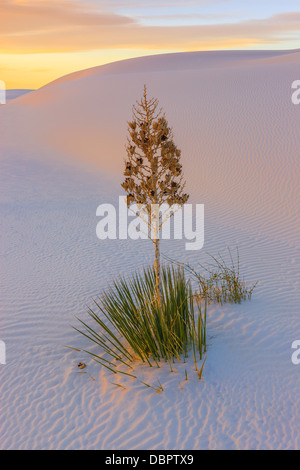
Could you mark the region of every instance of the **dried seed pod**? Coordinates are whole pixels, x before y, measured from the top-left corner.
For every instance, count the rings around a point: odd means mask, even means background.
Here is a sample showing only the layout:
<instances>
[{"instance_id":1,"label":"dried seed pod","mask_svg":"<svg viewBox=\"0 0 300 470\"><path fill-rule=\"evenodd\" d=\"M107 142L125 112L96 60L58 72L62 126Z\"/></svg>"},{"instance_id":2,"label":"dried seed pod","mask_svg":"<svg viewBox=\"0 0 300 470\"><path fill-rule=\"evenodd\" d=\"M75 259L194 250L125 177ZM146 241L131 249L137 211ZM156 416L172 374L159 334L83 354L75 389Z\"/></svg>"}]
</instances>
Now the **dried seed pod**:
<instances>
[{"instance_id":1,"label":"dried seed pod","mask_svg":"<svg viewBox=\"0 0 300 470\"><path fill-rule=\"evenodd\" d=\"M134 130L136 129L136 125L137 125L136 121L133 121L128 123L130 128Z\"/></svg>"},{"instance_id":2,"label":"dried seed pod","mask_svg":"<svg viewBox=\"0 0 300 470\"><path fill-rule=\"evenodd\" d=\"M79 369L83 369L88 366L84 363L80 362L77 364L77 366Z\"/></svg>"}]
</instances>

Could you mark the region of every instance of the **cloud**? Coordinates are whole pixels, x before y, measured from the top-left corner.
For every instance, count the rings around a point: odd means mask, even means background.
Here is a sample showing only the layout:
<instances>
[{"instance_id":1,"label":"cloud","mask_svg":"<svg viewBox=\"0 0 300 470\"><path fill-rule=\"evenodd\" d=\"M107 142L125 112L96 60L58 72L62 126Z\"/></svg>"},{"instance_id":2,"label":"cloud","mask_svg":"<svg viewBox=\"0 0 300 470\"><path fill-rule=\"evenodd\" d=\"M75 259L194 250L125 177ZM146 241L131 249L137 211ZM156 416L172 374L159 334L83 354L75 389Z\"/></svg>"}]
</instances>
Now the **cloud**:
<instances>
[{"instance_id":1,"label":"cloud","mask_svg":"<svg viewBox=\"0 0 300 470\"><path fill-rule=\"evenodd\" d=\"M101 4L108 8L137 9L145 9L149 10L151 9L176 7L181 8L196 7L221 3L229 2L231 0L133 0L129 1L125 0L101 0ZM92 0L97 4L99 4L99 0Z\"/></svg>"},{"instance_id":2,"label":"cloud","mask_svg":"<svg viewBox=\"0 0 300 470\"><path fill-rule=\"evenodd\" d=\"M219 48L223 47L250 47L257 44L277 43L290 38L300 30L300 12L294 12L278 14L265 19L258 19L231 23L195 25L189 26L154 26L142 25L133 17L99 11L99 5L73 0L33 0L29 2L20 0L2 1L0 3L0 53L24 53L71 52L106 49L114 49L177 50L187 50Z\"/></svg>"},{"instance_id":3,"label":"cloud","mask_svg":"<svg viewBox=\"0 0 300 470\"><path fill-rule=\"evenodd\" d=\"M112 27L121 26L133 22L130 18L114 14L103 13L99 13L92 5L88 5L83 2L79 3L73 0L37 0L27 1L13 0L15 1L0 0L0 27L1 35L5 34L18 36L34 34L50 34L62 30L75 29L79 27L108 26Z\"/></svg>"}]
</instances>

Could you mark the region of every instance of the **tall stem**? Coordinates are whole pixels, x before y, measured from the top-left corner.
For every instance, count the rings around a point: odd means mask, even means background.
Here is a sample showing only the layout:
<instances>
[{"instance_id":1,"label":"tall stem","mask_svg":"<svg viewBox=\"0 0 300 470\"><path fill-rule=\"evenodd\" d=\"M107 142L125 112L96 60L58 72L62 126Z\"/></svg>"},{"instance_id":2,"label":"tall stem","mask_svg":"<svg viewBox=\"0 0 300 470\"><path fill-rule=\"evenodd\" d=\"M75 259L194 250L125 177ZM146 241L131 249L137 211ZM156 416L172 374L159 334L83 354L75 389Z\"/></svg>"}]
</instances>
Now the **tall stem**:
<instances>
[{"instance_id":1,"label":"tall stem","mask_svg":"<svg viewBox=\"0 0 300 470\"><path fill-rule=\"evenodd\" d=\"M154 242L155 244L155 267L156 285L155 287L156 291L156 295L158 302L159 305L161 305L161 298L162 294L161 283L161 277L160 258L160 241L158 237Z\"/></svg>"}]
</instances>

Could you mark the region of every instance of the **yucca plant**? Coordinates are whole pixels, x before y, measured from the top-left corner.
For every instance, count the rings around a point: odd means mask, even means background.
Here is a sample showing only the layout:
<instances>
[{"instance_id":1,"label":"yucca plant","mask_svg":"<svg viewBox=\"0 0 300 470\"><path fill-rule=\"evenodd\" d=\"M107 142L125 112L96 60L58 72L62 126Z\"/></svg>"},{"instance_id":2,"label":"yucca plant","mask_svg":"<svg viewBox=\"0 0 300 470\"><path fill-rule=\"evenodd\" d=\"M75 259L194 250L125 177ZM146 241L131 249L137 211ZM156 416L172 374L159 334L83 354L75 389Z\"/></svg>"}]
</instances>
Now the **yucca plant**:
<instances>
[{"instance_id":1,"label":"yucca plant","mask_svg":"<svg viewBox=\"0 0 300 470\"><path fill-rule=\"evenodd\" d=\"M171 216L172 212L168 215L159 213L159 209L166 205L170 207L181 206L185 204L189 198L188 194L184 192L185 184L182 172L182 166L180 162L181 151L175 144L173 140L173 133L162 110L158 108L159 103L157 99L148 97L146 84L142 98L132 107L132 120L128 124L128 141L126 147L127 157L125 161L124 180L121 185L127 194L127 204L136 203L140 208L140 213L145 214L142 218L148 226L151 238L155 246L155 272L156 278L155 289L156 297L159 304L162 295L160 257L160 230L164 222Z\"/></svg>"},{"instance_id":2,"label":"yucca plant","mask_svg":"<svg viewBox=\"0 0 300 470\"><path fill-rule=\"evenodd\" d=\"M155 290L156 277L155 267L144 269L143 274L136 274L129 280L121 278L113 282L112 286L99 297L93 300L93 306L87 309L92 324L79 320L84 329L74 328L99 347L99 354L84 350L98 362L113 372L119 372L136 377L132 374L121 370L118 366L122 364L130 369L137 358L151 366L155 364L159 367L160 361L167 361L171 369L175 360L184 360L191 351L197 370L197 359L202 359L202 355L206 348L206 303L202 310L199 298L193 294L191 282L185 278L184 267L164 266L162 270L162 295L160 305L152 294Z\"/></svg>"}]
</instances>

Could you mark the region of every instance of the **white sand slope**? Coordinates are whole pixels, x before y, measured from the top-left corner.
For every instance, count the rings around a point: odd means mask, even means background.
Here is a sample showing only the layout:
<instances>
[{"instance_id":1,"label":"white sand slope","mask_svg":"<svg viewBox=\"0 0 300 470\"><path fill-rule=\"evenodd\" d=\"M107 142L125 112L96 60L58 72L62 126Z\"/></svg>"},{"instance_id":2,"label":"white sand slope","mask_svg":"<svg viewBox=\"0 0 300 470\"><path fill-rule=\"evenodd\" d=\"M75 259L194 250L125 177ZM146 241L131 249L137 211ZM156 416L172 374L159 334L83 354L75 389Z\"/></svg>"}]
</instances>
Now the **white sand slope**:
<instances>
[{"instance_id":1,"label":"white sand slope","mask_svg":"<svg viewBox=\"0 0 300 470\"><path fill-rule=\"evenodd\" d=\"M0 365L1 417L0 445L2 449L295 449L300 449L300 366L291 363L292 341L300 339L299 258L299 205L300 107L291 102L291 83L300 77L300 55L298 51L250 51L183 53L129 60L72 74L0 107L1 195L1 263L2 269L0 339L6 341L7 365ZM163 251L174 258L196 264L207 260L205 253L225 253L226 246L239 247L242 271L248 282L260 281L252 300L239 305L211 306L208 325L209 347L203 377L199 383L192 361L178 365L172 374L166 365L159 370L136 366L140 379L155 385L159 379L166 390L159 394L131 379L113 377L87 357L65 348L68 344L82 349L90 345L70 327L76 324L75 315L85 318L85 305L117 274L128 275L139 267L153 261L153 246L146 241L99 241L96 237L96 207L103 202L116 202L119 196L128 121L131 116L131 105L141 96L144 83L148 84L149 94L158 97L180 148L187 185L193 203L205 203L205 247L199 252L184 251L184 242L163 242ZM87 374L78 374L76 365L80 360L88 363ZM112 385L119 381L126 389ZM185 367L189 380L185 382Z\"/></svg>"}]
</instances>

